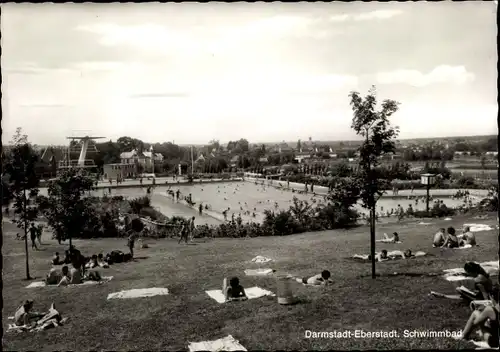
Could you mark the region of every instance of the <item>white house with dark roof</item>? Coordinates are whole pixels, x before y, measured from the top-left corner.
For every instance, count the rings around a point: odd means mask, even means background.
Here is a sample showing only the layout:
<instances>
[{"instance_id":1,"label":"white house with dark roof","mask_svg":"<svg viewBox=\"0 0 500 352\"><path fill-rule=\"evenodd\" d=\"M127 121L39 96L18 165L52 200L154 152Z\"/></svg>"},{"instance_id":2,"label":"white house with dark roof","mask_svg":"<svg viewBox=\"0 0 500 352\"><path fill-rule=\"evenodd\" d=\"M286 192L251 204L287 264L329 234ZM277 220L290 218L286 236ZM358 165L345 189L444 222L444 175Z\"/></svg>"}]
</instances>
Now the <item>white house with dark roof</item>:
<instances>
[{"instance_id":1,"label":"white house with dark roof","mask_svg":"<svg viewBox=\"0 0 500 352\"><path fill-rule=\"evenodd\" d=\"M150 151L146 151L140 152L135 149L129 152L124 152L120 154L121 164L139 164L146 168L152 167L153 163L157 165L162 163L164 159L163 155L160 153L154 153L154 154Z\"/></svg>"}]
</instances>

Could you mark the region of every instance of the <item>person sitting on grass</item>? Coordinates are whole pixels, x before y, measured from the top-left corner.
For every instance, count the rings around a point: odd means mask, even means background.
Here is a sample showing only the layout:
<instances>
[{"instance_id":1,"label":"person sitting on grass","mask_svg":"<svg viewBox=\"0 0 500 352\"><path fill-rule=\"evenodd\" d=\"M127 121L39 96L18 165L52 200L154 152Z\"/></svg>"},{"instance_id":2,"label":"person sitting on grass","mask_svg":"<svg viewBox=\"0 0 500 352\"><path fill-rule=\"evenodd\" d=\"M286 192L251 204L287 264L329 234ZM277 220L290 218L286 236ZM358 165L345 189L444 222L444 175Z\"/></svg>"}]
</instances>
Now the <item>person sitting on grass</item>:
<instances>
[{"instance_id":1,"label":"person sitting on grass","mask_svg":"<svg viewBox=\"0 0 500 352\"><path fill-rule=\"evenodd\" d=\"M71 283L71 279L68 266L64 265L61 272L63 274L60 276L58 276L58 279L57 286L66 286Z\"/></svg>"},{"instance_id":2,"label":"person sitting on grass","mask_svg":"<svg viewBox=\"0 0 500 352\"><path fill-rule=\"evenodd\" d=\"M445 241L445 228L440 228L440 230L434 235L433 242L433 247L442 247Z\"/></svg>"},{"instance_id":3,"label":"person sitting on grass","mask_svg":"<svg viewBox=\"0 0 500 352\"><path fill-rule=\"evenodd\" d=\"M69 284L81 284L82 282L82 277L81 264L78 260L74 260L72 264L72 267L70 271L69 278Z\"/></svg>"},{"instance_id":4,"label":"person sitting on grass","mask_svg":"<svg viewBox=\"0 0 500 352\"><path fill-rule=\"evenodd\" d=\"M321 273L310 277L296 278L295 277L296 281L305 285L315 285L313 286L322 285L326 285L332 281L330 281L331 273L327 270L323 270Z\"/></svg>"},{"instance_id":5,"label":"person sitting on grass","mask_svg":"<svg viewBox=\"0 0 500 352\"><path fill-rule=\"evenodd\" d=\"M26 300L23 305L16 310L14 317L14 321L15 325L20 326L29 325L35 320L44 316L44 314L32 312L32 309L34 304L33 300Z\"/></svg>"},{"instance_id":6,"label":"person sitting on grass","mask_svg":"<svg viewBox=\"0 0 500 352\"><path fill-rule=\"evenodd\" d=\"M493 306L482 307L482 309L477 309L472 312L461 334L461 339L468 340L473 332L479 329L482 336L482 340L489 344L489 348L498 348L500 339L499 332L500 327L499 324L499 305L496 299L492 299Z\"/></svg>"},{"instance_id":7,"label":"person sitting on grass","mask_svg":"<svg viewBox=\"0 0 500 352\"><path fill-rule=\"evenodd\" d=\"M462 298L469 302L475 300L489 300L494 297L493 290L493 283L488 273L478 264L474 262L468 262L464 265L465 275L474 278L474 283L475 291L465 290L461 287L459 287L456 289Z\"/></svg>"},{"instance_id":8,"label":"person sitting on grass","mask_svg":"<svg viewBox=\"0 0 500 352\"><path fill-rule=\"evenodd\" d=\"M109 264L105 261L102 253L99 253L97 259L98 265L103 268L109 268Z\"/></svg>"},{"instance_id":9,"label":"person sitting on grass","mask_svg":"<svg viewBox=\"0 0 500 352\"><path fill-rule=\"evenodd\" d=\"M91 271L90 269L85 277L85 279L92 281L101 281L102 279L101 275L100 275L99 271L92 269Z\"/></svg>"},{"instance_id":10,"label":"person sitting on grass","mask_svg":"<svg viewBox=\"0 0 500 352\"><path fill-rule=\"evenodd\" d=\"M90 260L86 265L87 268L91 269L99 266L98 261L97 255L94 254L90 259Z\"/></svg>"},{"instance_id":11,"label":"person sitting on grass","mask_svg":"<svg viewBox=\"0 0 500 352\"><path fill-rule=\"evenodd\" d=\"M455 229L452 227L448 227L447 232L448 234L441 248L445 247L452 248L457 248L459 247L459 243L458 238L457 238Z\"/></svg>"},{"instance_id":12,"label":"person sitting on grass","mask_svg":"<svg viewBox=\"0 0 500 352\"><path fill-rule=\"evenodd\" d=\"M64 262L60 260L59 254L60 253L56 252L51 262L52 262L53 265L62 265L63 263Z\"/></svg>"},{"instance_id":13,"label":"person sitting on grass","mask_svg":"<svg viewBox=\"0 0 500 352\"><path fill-rule=\"evenodd\" d=\"M464 229L463 234L461 237L461 245L468 245L475 246L477 245L475 236L470 230L470 226L465 226Z\"/></svg>"},{"instance_id":14,"label":"person sitting on grass","mask_svg":"<svg viewBox=\"0 0 500 352\"><path fill-rule=\"evenodd\" d=\"M236 277L232 277L229 282L229 286L227 286L227 279L224 279L223 284L223 291L225 298L225 302L232 301L243 301L248 299L248 298L242 285L240 285L239 279Z\"/></svg>"}]
</instances>

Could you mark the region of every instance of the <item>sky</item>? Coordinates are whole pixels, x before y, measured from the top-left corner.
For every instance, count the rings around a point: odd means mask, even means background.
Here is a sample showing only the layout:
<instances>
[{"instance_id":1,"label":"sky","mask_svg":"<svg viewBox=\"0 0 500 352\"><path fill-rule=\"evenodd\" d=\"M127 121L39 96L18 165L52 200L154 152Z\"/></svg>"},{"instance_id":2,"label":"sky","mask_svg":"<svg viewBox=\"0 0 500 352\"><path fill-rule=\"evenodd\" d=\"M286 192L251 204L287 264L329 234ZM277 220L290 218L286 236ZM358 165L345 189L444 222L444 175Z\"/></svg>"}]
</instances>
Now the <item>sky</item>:
<instances>
[{"instance_id":1,"label":"sky","mask_svg":"<svg viewBox=\"0 0 500 352\"><path fill-rule=\"evenodd\" d=\"M348 95L353 90L365 95L372 84L376 85L378 100L393 99L402 104L390 122L400 127L400 138L409 138L497 134L497 95L496 4L487 2L427 2L237 3L49 4L3 4L1 21L3 96L2 141L9 141L17 127L22 127L31 142L38 144L67 144L65 137L84 134L116 140L119 136L129 136L149 142L207 143L214 138L223 142L246 137L251 143L303 140L350 140L356 136L350 127L352 116Z\"/></svg>"}]
</instances>

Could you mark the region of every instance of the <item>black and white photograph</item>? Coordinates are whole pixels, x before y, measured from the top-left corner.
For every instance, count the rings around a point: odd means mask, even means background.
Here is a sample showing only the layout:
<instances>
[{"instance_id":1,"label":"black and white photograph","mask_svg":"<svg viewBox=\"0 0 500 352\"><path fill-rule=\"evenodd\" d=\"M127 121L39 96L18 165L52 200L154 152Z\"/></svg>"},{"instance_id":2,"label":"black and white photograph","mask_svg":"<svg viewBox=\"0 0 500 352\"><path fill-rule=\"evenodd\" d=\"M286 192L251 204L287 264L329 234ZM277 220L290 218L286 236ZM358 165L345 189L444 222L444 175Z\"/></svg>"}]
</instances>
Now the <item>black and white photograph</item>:
<instances>
[{"instance_id":1,"label":"black and white photograph","mask_svg":"<svg viewBox=\"0 0 500 352\"><path fill-rule=\"evenodd\" d=\"M2 150L2 351L151 351L466 350L499 348L499 185L497 1L385 2L191 2L137 3L5 3L1 4Z\"/></svg>"}]
</instances>

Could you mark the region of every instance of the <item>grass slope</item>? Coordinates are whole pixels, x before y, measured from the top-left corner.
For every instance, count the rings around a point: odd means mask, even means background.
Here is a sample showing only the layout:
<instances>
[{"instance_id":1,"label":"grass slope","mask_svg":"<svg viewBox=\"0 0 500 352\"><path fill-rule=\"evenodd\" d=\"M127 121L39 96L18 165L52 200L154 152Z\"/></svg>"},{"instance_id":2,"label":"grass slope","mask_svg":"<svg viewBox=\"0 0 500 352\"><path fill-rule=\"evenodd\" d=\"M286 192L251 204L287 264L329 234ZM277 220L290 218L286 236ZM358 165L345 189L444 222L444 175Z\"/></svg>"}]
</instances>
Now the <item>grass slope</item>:
<instances>
[{"instance_id":1,"label":"grass slope","mask_svg":"<svg viewBox=\"0 0 500 352\"><path fill-rule=\"evenodd\" d=\"M3 350L185 350L188 342L217 339L232 334L248 350L375 349L440 349L471 348L469 344L444 338L353 339L305 339L305 330L320 331L346 330L387 331L396 330L402 335L404 330L457 331L463 327L470 312L462 302L428 297L430 290L454 293L453 285L439 277L380 277L375 280L370 279L370 264L354 262L346 258L356 253L369 253L369 231L367 227L344 231L329 231L312 234L308 233L280 238L224 239L201 241L196 245L178 245L175 240L149 241L150 248L137 250L136 257L148 257L131 263L113 265L110 269L101 269L104 275L113 275L115 279L103 285L69 288L25 289L24 243L15 239L16 228L12 224L4 223L3 297L5 306L2 315L5 330L8 318L24 299L34 299L37 310L46 309L52 301L70 321L65 326L38 333L4 334ZM466 260L496 260L498 250L498 237L496 231L476 233L480 247L467 250L443 250L430 247L432 235L438 227L453 226L459 227L465 222L495 224L493 220L478 221L462 218L456 218L452 221L435 221L429 226L417 225L415 221L405 224L379 225L378 236L398 230L404 244L378 244L378 249L403 249L422 250L431 253L431 257L377 264L377 271L382 275L396 272L438 272L443 269L463 266ZM303 303L291 306L279 306L274 298L262 298L244 302L219 305L205 294L205 290L220 288L223 276L238 275L245 287L258 286L276 292L276 281L271 277L245 277L242 270L259 266L249 261L256 255L268 256L276 260L272 266L278 270L299 275L312 275L327 267L331 271L335 284L325 288L309 288L297 284L293 286L296 295ZM42 251L30 252L31 273L39 278L49 270L48 262L55 251L63 252L65 247L47 239ZM125 289L167 286L171 295L139 299L106 301L107 294ZM73 241L84 254L106 252L115 249L125 250L125 241L117 239Z\"/></svg>"}]
</instances>

